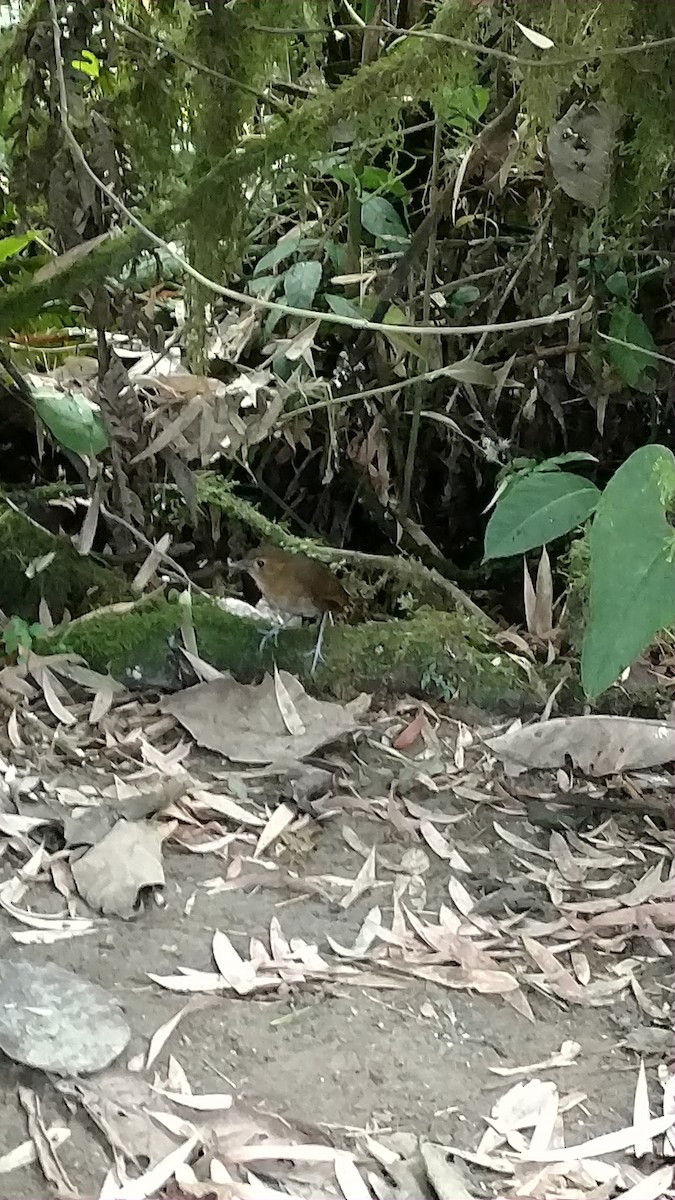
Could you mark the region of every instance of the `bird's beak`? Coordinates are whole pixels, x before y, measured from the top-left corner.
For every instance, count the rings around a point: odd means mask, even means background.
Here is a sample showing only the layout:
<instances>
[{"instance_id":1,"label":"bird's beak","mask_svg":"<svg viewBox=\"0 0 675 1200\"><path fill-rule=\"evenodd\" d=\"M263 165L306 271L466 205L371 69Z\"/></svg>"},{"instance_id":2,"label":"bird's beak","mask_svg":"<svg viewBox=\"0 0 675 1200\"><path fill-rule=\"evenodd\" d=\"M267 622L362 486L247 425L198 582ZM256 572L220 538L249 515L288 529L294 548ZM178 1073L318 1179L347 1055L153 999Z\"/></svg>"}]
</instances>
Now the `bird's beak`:
<instances>
[{"instance_id":1,"label":"bird's beak","mask_svg":"<svg viewBox=\"0 0 675 1200\"><path fill-rule=\"evenodd\" d=\"M232 570L239 571L248 570L248 565L245 560L232 560L228 558L227 563L228 568Z\"/></svg>"}]
</instances>

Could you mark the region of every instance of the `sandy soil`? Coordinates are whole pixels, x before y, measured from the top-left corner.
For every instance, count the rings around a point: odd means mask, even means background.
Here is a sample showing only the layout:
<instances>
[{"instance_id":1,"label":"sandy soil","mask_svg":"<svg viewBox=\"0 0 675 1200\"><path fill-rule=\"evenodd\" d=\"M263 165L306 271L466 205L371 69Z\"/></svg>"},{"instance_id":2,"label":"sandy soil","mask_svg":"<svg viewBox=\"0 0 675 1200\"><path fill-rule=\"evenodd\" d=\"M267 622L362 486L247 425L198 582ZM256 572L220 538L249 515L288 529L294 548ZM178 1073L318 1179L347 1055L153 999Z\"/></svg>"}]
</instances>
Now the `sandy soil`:
<instances>
[{"instance_id":1,"label":"sandy soil","mask_svg":"<svg viewBox=\"0 0 675 1200\"><path fill-rule=\"evenodd\" d=\"M566 1119L568 1143L631 1123L637 1057L618 1045L627 1032L643 1020L629 992L606 1008L573 1009L527 989L536 1020L533 1025L496 998L414 982L397 992L333 986L265 1000L211 998L204 1009L187 1015L163 1052L160 1067L170 1051L178 1057L195 1091L229 1091L260 1103L269 1111L322 1124L346 1146L355 1131L366 1127L382 1137L389 1131L411 1131L445 1144L475 1147L495 1098L512 1082L490 1073L490 1066L528 1064L547 1057L569 1038L582 1044L576 1066L546 1072L565 1094L580 1089L588 1099ZM17 925L0 915L3 955L26 954L35 962L56 961L103 985L123 1004L134 1034L124 1060L145 1047L154 1030L176 1012L185 1000L150 983L146 972L168 974L180 965L211 969L210 942L214 930L222 928L243 951L252 933L266 940L270 919L276 914L287 936L298 934L326 951L325 932L349 946L374 898L366 896L346 911L315 897L290 898L276 890L208 896L200 884L223 869L213 857L168 852L165 908L152 905L133 922L111 921L94 935L49 946L17 948L9 934ZM3 1060L0 1064L0 1154L26 1139L25 1115L17 1102L17 1084L25 1080L43 1097L48 1119L60 1110L46 1079ZM59 1153L82 1195L97 1195L109 1161L103 1141L80 1118L72 1121L73 1135ZM302 872L355 875L364 860L345 845L338 820L321 825L302 854ZM483 816L462 832L505 878L517 868ZM45 1194L45 1182L37 1167L26 1167L0 1177L0 1197L27 1198ZM398 836L364 818L349 821L368 845L376 839L389 852ZM435 863L427 879L430 909L438 911L437 899L447 890L447 864ZM671 963L652 958L650 977L658 990L671 984Z\"/></svg>"}]
</instances>

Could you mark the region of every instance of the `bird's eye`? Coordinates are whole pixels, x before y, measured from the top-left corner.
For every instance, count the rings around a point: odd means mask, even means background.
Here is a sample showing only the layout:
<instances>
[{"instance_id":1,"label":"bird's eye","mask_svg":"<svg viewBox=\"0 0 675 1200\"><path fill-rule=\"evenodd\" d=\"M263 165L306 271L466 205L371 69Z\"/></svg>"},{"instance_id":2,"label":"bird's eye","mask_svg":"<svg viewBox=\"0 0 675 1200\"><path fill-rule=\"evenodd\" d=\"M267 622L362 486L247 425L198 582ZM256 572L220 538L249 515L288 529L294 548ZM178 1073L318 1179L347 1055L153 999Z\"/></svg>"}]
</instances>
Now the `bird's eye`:
<instances>
[{"instance_id":1,"label":"bird's eye","mask_svg":"<svg viewBox=\"0 0 675 1200\"><path fill-rule=\"evenodd\" d=\"M262 558L257 558L254 565L258 570L262 570L265 565L265 560Z\"/></svg>"}]
</instances>

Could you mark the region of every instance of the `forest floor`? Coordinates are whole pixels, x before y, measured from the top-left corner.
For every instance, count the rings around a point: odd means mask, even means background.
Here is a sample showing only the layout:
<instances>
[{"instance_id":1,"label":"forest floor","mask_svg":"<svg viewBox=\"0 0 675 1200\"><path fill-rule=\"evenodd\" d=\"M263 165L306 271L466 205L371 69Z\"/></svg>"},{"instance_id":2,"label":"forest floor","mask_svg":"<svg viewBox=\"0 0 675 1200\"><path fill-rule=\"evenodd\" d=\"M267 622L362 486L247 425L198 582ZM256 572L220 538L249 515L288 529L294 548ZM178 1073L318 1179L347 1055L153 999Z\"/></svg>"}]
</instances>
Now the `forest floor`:
<instances>
[{"instance_id":1,"label":"forest floor","mask_svg":"<svg viewBox=\"0 0 675 1200\"><path fill-rule=\"evenodd\" d=\"M280 1186L296 1196L359 1195L351 1170L358 1170L364 1196L403 1197L436 1193L444 1200L497 1195L613 1197L642 1182L640 1196L667 1194L670 1146L662 1135L650 1142L648 1122L672 1105L672 942L655 921L672 880L672 834L649 816L610 812L631 781L573 781L586 805L559 806L572 782L562 771L509 779L483 742L491 722L424 714L411 704L367 716L357 733L323 755L320 794L285 806L286 824L272 830L283 782L262 772L224 775L222 759L175 742L153 749L114 765L99 728L76 727L117 779L130 764L137 774L189 772L192 792L231 796L232 812L205 819L198 803L168 806L168 816L184 815L164 845L165 886L159 904L151 892L133 919L96 919L84 935L56 940L26 933L26 913L64 911L48 861L20 905L0 912L2 956L64 967L102 986L125 1012L132 1038L123 1055L99 1080L127 1076L134 1119L153 1122L139 1086L234 1096L250 1145L265 1139L344 1149L343 1170L313 1151L293 1162L237 1155L231 1126L208 1143L236 1180L250 1166L242 1195L268 1197ZM152 1164L153 1154L131 1153L143 1131L92 1122L92 1105L65 1104L48 1075L2 1057L0 1061L0 1198L44 1195L44 1159L12 1168L6 1157L29 1136L19 1087L31 1089L40 1104L40 1127L65 1131L56 1153L64 1178L81 1197L98 1196L117 1153L132 1179ZM176 995L181 971L227 971L216 936L252 963L248 988L222 987L210 994ZM200 1185L179 1173L168 1194L240 1196L216 1175L209 1185L195 1165ZM71 806L79 769L53 760L51 796ZM0 870L5 885L20 873L26 838L7 838ZM526 793L548 806L550 829L529 822ZM114 725L117 749L139 725L138 712ZM205 1114L185 1110L185 1129L170 1128L174 1146ZM589 1139L629 1130L621 1142L583 1149ZM150 1039L186 1005L178 1025L159 1034L148 1068ZM91 913L73 893L68 898L70 915ZM555 1148L563 1166L535 1162ZM629 913L640 905L642 928L631 928ZM659 790L667 780L651 772L649 787ZM559 1148L582 1145L578 1158ZM256 978L270 969L273 987ZM640 1135L648 1152L634 1157ZM41 785L51 790L43 760ZM109 1196L142 1194L113 1188Z\"/></svg>"}]
</instances>

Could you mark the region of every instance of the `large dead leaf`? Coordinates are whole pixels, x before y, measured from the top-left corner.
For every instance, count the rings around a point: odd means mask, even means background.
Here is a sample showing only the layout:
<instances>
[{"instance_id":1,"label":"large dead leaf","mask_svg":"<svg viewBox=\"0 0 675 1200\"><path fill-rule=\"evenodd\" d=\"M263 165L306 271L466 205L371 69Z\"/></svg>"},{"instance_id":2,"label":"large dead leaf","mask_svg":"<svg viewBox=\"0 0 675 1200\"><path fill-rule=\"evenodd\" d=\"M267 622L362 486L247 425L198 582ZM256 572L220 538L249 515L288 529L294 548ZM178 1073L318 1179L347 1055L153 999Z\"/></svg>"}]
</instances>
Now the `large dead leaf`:
<instances>
[{"instance_id":1,"label":"large dead leaf","mask_svg":"<svg viewBox=\"0 0 675 1200\"><path fill-rule=\"evenodd\" d=\"M589 208L598 209L606 196L609 179L616 121L616 115L608 105L601 103L575 103L552 128L549 134L547 148L554 178L565 194Z\"/></svg>"},{"instance_id":2,"label":"large dead leaf","mask_svg":"<svg viewBox=\"0 0 675 1200\"><path fill-rule=\"evenodd\" d=\"M151 1112L174 1113L174 1106L140 1077L127 1072L109 1071L90 1081L68 1080L58 1085L59 1091L78 1100L108 1141L112 1150L120 1153L132 1161L159 1161L175 1148L176 1140L151 1116Z\"/></svg>"},{"instance_id":3,"label":"large dead leaf","mask_svg":"<svg viewBox=\"0 0 675 1200\"><path fill-rule=\"evenodd\" d=\"M162 707L182 724L201 746L226 756L233 761L262 764L291 765L322 747L355 730L370 704L370 697L362 695L346 704L315 699L307 694L298 679L286 672L278 673L295 711L304 731L291 734L280 710L274 679L268 674L258 686L240 684L228 675L195 686L164 700Z\"/></svg>"},{"instance_id":4,"label":"large dead leaf","mask_svg":"<svg viewBox=\"0 0 675 1200\"><path fill-rule=\"evenodd\" d=\"M141 890L165 885L161 856L161 847L168 828L163 829L148 822L129 822L121 819L106 836L79 859L71 864L72 874L79 892L89 905L105 914L113 914L127 919L133 917Z\"/></svg>"},{"instance_id":5,"label":"large dead leaf","mask_svg":"<svg viewBox=\"0 0 675 1200\"><path fill-rule=\"evenodd\" d=\"M646 719L597 715L559 718L511 730L486 742L490 749L505 762L522 770L533 768L552 769L564 766L568 756L574 765L590 775L599 776L617 773L623 770L654 767L675 759L675 729L670 724Z\"/></svg>"}]
</instances>

